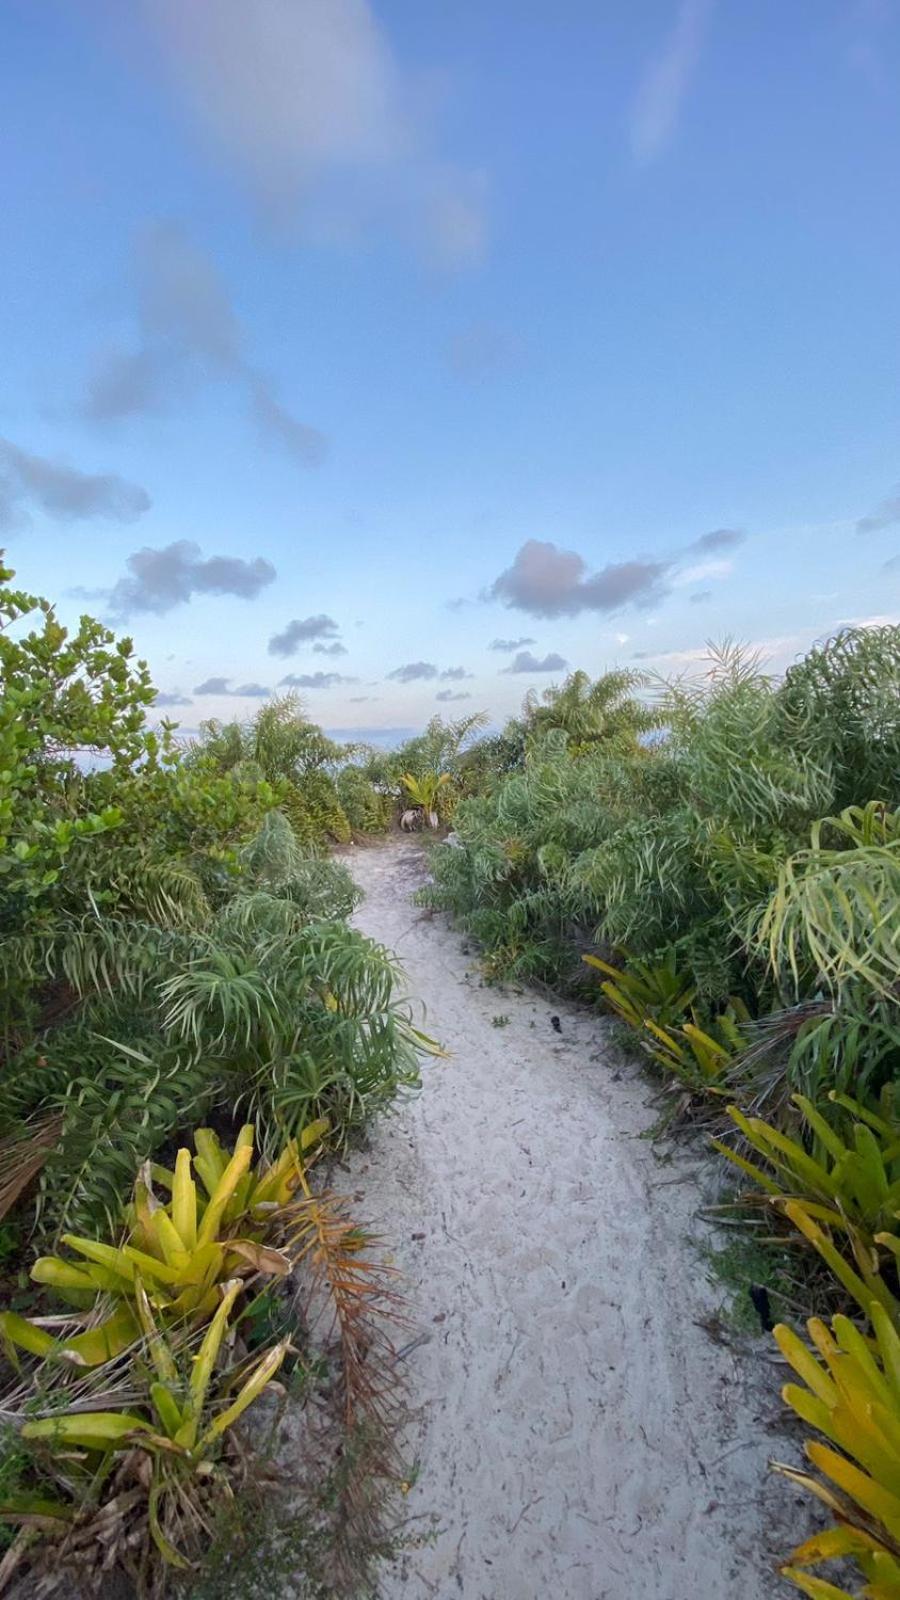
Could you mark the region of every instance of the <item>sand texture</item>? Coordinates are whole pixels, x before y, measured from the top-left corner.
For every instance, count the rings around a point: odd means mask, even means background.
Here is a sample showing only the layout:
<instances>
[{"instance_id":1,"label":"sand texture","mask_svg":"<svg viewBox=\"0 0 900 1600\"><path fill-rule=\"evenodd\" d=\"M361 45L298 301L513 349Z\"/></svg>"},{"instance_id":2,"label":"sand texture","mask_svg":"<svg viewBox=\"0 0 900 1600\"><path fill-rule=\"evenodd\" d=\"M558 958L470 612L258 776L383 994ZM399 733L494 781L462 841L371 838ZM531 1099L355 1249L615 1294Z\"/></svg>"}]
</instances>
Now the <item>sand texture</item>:
<instances>
[{"instance_id":1,"label":"sand texture","mask_svg":"<svg viewBox=\"0 0 900 1600\"><path fill-rule=\"evenodd\" d=\"M723 1296L709 1285L698 1248L704 1226L695 1218L713 1167L701 1144L661 1149L640 1136L654 1120L647 1080L609 1045L604 1019L535 994L482 987L475 955L443 918L419 913L409 900L426 869L415 841L349 851L346 860L366 895L356 925L398 952L425 1025L453 1054L426 1066L424 1091L376 1128L369 1149L351 1156L350 1173L406 1275L416 1329L427 1337L406 1359L415 1413L409 1443L422 1468L408 1499L410 1534L421 1539L386 1571L378 1594L388 1600L767 1600L794 1592L778 1578L774 1563L804 1531L794 1491L766 1472L767 1458L797 1459L796 1443L780 1437L779 1372L762 1337L743 1351L706 1330Z\"/></svg>"}]
</instances>

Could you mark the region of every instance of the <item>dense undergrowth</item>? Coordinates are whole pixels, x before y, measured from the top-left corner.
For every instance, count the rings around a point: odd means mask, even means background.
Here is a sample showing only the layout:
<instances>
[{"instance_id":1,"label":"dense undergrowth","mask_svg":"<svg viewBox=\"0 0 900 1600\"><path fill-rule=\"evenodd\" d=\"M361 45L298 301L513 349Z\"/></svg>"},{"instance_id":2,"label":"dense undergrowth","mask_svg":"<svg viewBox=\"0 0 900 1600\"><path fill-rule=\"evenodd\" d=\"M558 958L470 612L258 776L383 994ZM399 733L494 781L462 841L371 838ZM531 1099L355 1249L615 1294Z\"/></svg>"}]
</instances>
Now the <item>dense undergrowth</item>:
<instances>
[{"instance_id":1,"label":"dense undergrowth","mask_svg":"<svg viewBox=\"0 0 900 1600\"><path fill-rule=\"evenodd\" d=\"M218 1506L252 1475L236 1425L286 1360L307 1361L304 1312L294 1297L260 1345L259 1302L270 1281L313 1279L308 1293L332 1302L333 1389L349 1438L365 1431L370 1476L390 1461L389 1430L374 1357L393 1292L367 1254L367 1238L329 1195L315 1195L306 1181L306 1144L339 1149L402 1089L417 1085L420 1054L435 1047L413 1027L390 953L348 925L358 892L327 844L392 822L400 793L364 770L373 753L332 743L290 699L267 705L249 725L209 725L187 746L168 723L152 726L154 686L131 646L88 617L69 635L46 600L15 590L0 572L0 1049L0 1210L6 1309L0 1321L7 1371L0 1406L0 1514L12 1540L0 1569L0 1588L29 1563L38 1589L68 1573L100 1590L113 1567L126 1571L140 1592L161 1593L204 1558ZM353 1479L348 1506L367 1498Z\"/></svg>"},{"instance_id":2,"label":"dense undergrowth","mask_svg":"<svg viewBox=\"0 0 900 1600\"><path fill-rule=\"evenodd\" d=\"M808 1344L783 1325L775 1330L783 1355L801 1382L785 1386L784 1400L817 1435L806 1446L810 1469L781 1468L826 1504L835 1524L795 1552L785 1574L807 1595L833 1600L848 1594L813 1570L840 1557L854 1562L866 1597L896 1600L900 1585L900 1110L895 1101L900 1068L900 628L844 631L773 680L752 656L729 646L715 653L701 678L651 686L624 672L592 682L582 673L525 706L522 718L472 752L478 790L455 808L452 839L435 849L426 903L448 911L479 941L488 977L532 979L587 996L593 991L629 1028L663 1087L667 1122L686 1114L712 1125L718 1147L741 1174L737 1201L766 1209L775 1249L816 1264L814 1295L833 1320L810 1319Z\"/></svg>"}]
</instances>

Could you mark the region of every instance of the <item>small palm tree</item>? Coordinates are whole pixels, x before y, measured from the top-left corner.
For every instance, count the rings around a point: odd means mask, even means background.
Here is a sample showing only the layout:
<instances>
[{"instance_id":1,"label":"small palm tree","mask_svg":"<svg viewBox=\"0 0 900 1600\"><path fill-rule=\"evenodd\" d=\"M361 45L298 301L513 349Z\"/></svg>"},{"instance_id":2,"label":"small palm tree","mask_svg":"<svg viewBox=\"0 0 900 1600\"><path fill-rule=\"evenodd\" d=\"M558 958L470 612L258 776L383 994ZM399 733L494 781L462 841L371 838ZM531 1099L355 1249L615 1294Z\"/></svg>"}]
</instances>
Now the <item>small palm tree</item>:
<instances>
[{"instance_id":1,"label":"small palm tree","mask_svg":"<svg viewBox=\"0 0 900 1600\"><path fill-rule=\"evenodd\" d=\"M439 821L436 805L437 795L442 786L450 781L450 775L446 773L439 774L432 772L417 777L409 773L404 774L401 780L413 805L421 808L428 828L437 829Z\"/></svg>"},{"instance_id":2,"label":"small palm tree","mask_svg":"<svg viewBox=\"0 0 900 1600\"><path fill-rule=\"evenodd\" d=\"M633 692L644 685L647 680L639 673L624 668L603 674L593 682L586 672L579 670L569 675L562 685L554 685L543 692L540 704L534 692L525 701L525 714L529 731L534 735L561 728L576 751L598 742L613 743L631 749L635 748L641 735L659 725L659 713L635 698Z\"/></svg>"}]
</instances>

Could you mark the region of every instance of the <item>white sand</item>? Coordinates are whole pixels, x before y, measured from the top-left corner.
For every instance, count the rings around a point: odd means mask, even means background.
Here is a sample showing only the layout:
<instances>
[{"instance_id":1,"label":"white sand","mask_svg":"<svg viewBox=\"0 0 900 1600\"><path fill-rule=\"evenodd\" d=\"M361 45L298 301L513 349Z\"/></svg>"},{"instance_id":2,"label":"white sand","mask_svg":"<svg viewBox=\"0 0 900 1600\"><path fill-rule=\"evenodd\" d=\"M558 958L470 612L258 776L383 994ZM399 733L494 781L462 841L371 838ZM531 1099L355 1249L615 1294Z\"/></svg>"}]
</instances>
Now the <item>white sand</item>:
<instances>
[{"instance_id":1,"label":"white sand","mask_svg":"<svg viewBox=\"0 0 900 1600\"><path fill-rule=\"evenodd\" d=\"M452 1059L426 1064L424 1092L376 1129L370 1151L352 1157L351 1172L407 1276L414 1314L431 1339L407 1358L417 1419L410 1444L422 1471L409 1497L410 1531L427 1535L433 1513L439 1530L384 1573L382 1600L713 1600L764 1600L795 1593L775 1574L773 1560L803 1534L803 1515L789 1488L765 1473L769 1455L796 1457L796 1448L778 1439L778 1372L762 1339L748 1356L718 1343L698 1325L718 1304L698 1256L696 1211L711 1164L697 1149L663 1153L638 1136L652 1122L647 1082L604 1044L605 1023L589 1013L535 996L480 987L476 958L441 918L424 919L408 901L424 870L416 844L405 841L348 853L348 864L367 896L355 919L363 930L399 951L411 993L425 1003L425 1026L452 1051ZM561 1016L561 1036L550 1027L552 1013Z\"/></svg>"}]
</instances>

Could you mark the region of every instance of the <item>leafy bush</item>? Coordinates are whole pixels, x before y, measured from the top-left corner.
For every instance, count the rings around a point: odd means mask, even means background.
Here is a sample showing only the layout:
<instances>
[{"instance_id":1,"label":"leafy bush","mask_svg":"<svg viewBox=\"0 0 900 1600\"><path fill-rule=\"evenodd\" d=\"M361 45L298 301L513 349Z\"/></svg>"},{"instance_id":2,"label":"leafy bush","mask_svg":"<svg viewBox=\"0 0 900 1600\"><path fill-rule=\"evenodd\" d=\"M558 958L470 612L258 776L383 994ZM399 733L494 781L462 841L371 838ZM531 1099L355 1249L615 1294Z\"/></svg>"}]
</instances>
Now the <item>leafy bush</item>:
<instances>
[{"instance_id":1,"label":"leafy bush","mask_svg":"<svg viewBox=\"0 0 900 1600\"><path fill-rule=\"evenodd\" d=\"M73 1019L38 1029L33 1043L9 1062L0 1093L0 1113L6 1126L19 1125L39 1111L57 1110L63 1119L59 1143L48 1159L41 1184L44 1226L89 1231L114 1204L128 1170L163 1147L172 1130L241 1104L267 1137L294 1135L305 1121L328 1115L338 1144L404 1087L418 1083L417 1052L424 1044L410 1024L408 1006L395 998L396 968L387 952L341 921L356 897L348 875L339 865L304 855L284 817L271 811L259 831L238 854L230 893L206 910L200 926L91 915L68 919L50 930L8 941L3 956L35 985L62 982L78 1004Z\"/></svg>"},{"instance_id":2,"label":"leafy bush","mask_svg":"<svg viewBox=\"0 0 900 1600\"><path fill-rule=\"evenodd\" d=\"M376 785L359 766L348 764L341 768L336 780L337 796L352 831L361 834L377 834L386 831L390 826L394 811L393 796Z\"/></svg>"},{"instance_id":3,"label":"leafy bush","mask_svg":"<svg viewBox=\"0 0 900 1600\"><path fill-rule=\"evenodd\" d=\"M424 1044L395 995L396 970L388 953L345 924L357 894L347 871L319 853L323 828L350 837L328 766L338 749L288 701L268 706L246 727L213 728L192 750L178 750L165 723L158 734L145 721L155 695L144 664L131 662L131 646L87 618L71 640L47 602L0 587L0 653L5 677L0 712L4 829L0 882L0 1003L4 1064L0 1092L0 1146L9 1163L0 1174L0 1203L10 1206L44 1162L37 1203L42 1228L88 1233L114 1214L136 1164L163 1151L174 1132L216 1113L232 1119L239 1108L257 1119L265 1146L292 1135L309 1119L327 1114L339 1145L401 1087L417 1083L417 1054ZM316 842L303 846L275 802L298 795ZM35 614L39 626L21 634Z\"/></svg>"}]
</instances>

